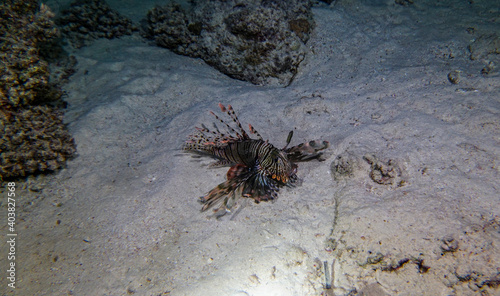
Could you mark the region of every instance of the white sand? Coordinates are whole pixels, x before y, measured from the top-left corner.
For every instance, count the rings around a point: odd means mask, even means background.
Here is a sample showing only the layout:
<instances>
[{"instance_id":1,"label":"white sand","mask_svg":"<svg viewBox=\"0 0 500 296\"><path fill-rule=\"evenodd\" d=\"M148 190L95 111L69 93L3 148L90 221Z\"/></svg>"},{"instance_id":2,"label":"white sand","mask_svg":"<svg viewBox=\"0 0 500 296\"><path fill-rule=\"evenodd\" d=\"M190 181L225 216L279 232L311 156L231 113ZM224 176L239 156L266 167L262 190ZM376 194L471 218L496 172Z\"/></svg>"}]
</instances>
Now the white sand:
<instances>
[{"instance_id":1,"label":"white sand","mask_svg":"<svg viewBox=\"0 0 500 296\"><path fill-rule=\"evenodd\" d=\"M500 82L499 75L481 76L483 61L470 61L467 45L481 34L499 29L499 8L477 8L489 1L476 1L471 10L466 0L449 9L443 0L437 8L432 1L415 0L416 4L405 8L388 1L342 1L334 7L314 8L317 26L310 43L311 50L294 82L288 88L260 87L228 78L198 60L180 56L145 43L138 37L99 41L73 53L79 60L78 71L67 86L69 106L65 117L78 146L78 156L56 175L28 179L18 198L18 281L16 290L4 289L7 295L345 295L356 290L364 295L463 295L499 295L500 238L499 173L500 141ZM318 138L331 142L324 162L315 161L299 164L300 187L283 189L276 203L249 204L232 220L207 219L207 213L201 213L198 198L224 180L227 169L209 169L210 158L196 159L182 153L179 148L196 125L214 122L208 111L219 111L216 103L232 104L243 123L252 123L262 136L282 148L289 130L295 130L294 144ZM369 177L370 165L362 157L370 153L383 163L391 159L400 174L395 185L378 185ZM331 164L339 155L355 164L352 176L333 180ZM333 288L326 291L323 260L333 273ZM448 72L461 70L461 81L456 86L447 81ZM477 28L474 34L467 33L468 26ZM456 91L473 87L476 91Z\"/></svg>"}]
</instances>

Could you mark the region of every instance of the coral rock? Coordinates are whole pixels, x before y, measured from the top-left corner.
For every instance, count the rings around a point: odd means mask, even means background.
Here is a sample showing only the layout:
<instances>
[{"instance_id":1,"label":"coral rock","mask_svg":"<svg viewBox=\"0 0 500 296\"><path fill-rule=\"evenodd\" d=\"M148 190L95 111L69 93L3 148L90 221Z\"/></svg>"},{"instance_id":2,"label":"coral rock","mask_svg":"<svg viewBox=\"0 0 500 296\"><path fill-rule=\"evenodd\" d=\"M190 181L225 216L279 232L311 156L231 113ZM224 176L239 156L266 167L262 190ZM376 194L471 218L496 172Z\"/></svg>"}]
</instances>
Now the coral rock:
<instances>
[{"instance_id":1,"label":"coral rock","mask_svg":"<svg viewBox=\"0 0 500 296\"><path fill-rule=\"evenodd\" d=\"M314 27L310 1L305 0L283 1L258 1L254 0L238 1L212 1L196 1L188 10L177 4L171 4L161 7L156 7L148 13L148 36L159 45L170 49L179 54L201 58L214 67L231 77L251 82L260 85L288 85L296 74L299 65L305 57L307 50L305 45Z\"/></svg>"},{"instance_id":2,"label":"coral rock","mask_svg":"<svg viewBox=\"0 0 500 296\"><path fill-rule=\"evenodd\" d=\"M57 21L63 33L70 43L76 48L80 48L91 43L94 39L105 38L111 39L120 37L126 35L130 35L138 29L130 20L122 16L113 10L102 0L78 0L73 3L69 9L63 11L62 16Z\"/></svg>"},{"instance_id":3,"label":"coral rock","mask_svg":"<svg viewBox=\"0 0 500 296\"><path fill-rule=\"evenodd\" d=\"M0 144L0 178L5 178L23 176L38 172L58 170L64 163L69 158L76 152L76 148L73 139L65 128L62 122L62 113L45 106L34 106L16 113L3 111L0 115L0 129L1 133Z\"/></svg>"},{"instance_id":4,"label":"coral rock","mask_svg":"<svg viewBox=\"0 0 500 296\"><path fill-rule=\"evenodd\" d=\"M50 40L57 36L58 32L51 19L54 15L45 4L39 5L37 0L25 0L21 1L7 0L0 4L0 33L2 37L0 42L0 180L7 178L14 178L38 172L52 171L61 167L67 159L75 153L75 144L62 122L62 114L52 107L41 105L49 102L53 103L61 98L63 93L61 89L51 82L48 64L39 56L40 45Z\"/></svg>"}]
</instances>

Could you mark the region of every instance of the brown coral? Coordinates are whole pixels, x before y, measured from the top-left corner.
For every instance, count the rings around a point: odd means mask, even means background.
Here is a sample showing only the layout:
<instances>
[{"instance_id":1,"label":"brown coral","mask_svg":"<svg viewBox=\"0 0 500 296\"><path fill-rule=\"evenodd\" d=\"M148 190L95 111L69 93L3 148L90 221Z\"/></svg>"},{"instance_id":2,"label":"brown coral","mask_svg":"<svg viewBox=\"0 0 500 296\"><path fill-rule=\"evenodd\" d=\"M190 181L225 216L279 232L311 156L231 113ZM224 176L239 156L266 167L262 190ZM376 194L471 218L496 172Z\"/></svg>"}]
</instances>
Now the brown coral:
<instances>
[{"instance_id":1,"label":"brown coral","mask_svg":"<svg viewBox=\"0 0 500 296\"><path fill-rule=\"evenodd\" d=\"M42 4L38 12L34 9L36 1L21 1L7 0L4 4L0 5L0 31L3 36L0 43L0 101L2 106L8 104L14 107L30 105L34 103L37 97L43 95L43 90L49 87L49 79L48 66L46 62L40 59L38 51L39 44L52 38L57 36L57 31L51 19L53 15L48 8L48 7Z\"/></svg>"},{"instance_id":2,"label":"brown coral","mask_svg":"<svg viewBox=\"0 0 500 296\"><path fill-rule=\"evenodd\" d=\"M27 109L22 109L16 113L12 112L0 114L0 130L2 135L0 139L0 176L4 178L22 176L36 172L53 171L60 168L68 158L72 156L76 150L74 142L70 135L62 123L62 113L46 106L34 106Z\"/></svg>"},{"instance_id":3,"label":"brown coral","mask_svg":"<svg viewBox=\"0 0 500 296\"><path fill-rule=\"evenodd\" d=\"M137 28L130 20L122 16L108 6L104 0L77 0L71 4L71 7L63 12L61 17L57 22L60 27L63 34L75 48L79 48L89 44L94 40L100 38L106 38L110 39L132 34Z\"/></svg>"},{"instance_id":4,"label":"brown coral","mask_svg":"<svg viewBox=\"0 0 500 296\"><path fill-rule=\"evenodd\" d=\"M42 43L54 38L58 33L51 19L53 15L45 4L39 5L37 0L26 0L20 1L6 0L0 6L0 66L0 181L4 178L13 178L37 172L52 171L61 167L67 158L75 153L75 144L62 122L62 114L54 108L40 105L49 101L60 100L63 91L50 81L49 65L39 56L39 49Z\"/></svg>"}]
</instances>

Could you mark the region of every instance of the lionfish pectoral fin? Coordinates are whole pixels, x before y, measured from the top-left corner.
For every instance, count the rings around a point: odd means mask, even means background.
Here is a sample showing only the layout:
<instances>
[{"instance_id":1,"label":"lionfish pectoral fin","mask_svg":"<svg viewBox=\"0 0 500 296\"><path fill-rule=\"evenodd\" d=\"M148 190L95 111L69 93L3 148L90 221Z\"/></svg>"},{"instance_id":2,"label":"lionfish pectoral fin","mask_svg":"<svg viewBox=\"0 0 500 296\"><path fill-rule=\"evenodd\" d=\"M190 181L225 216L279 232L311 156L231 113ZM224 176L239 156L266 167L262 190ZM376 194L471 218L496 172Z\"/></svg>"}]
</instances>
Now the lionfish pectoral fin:
<instances>
[{"instance_id":1,"label":"lionfish pectoral fin","mask_svg":"<svg viewBox=\"0 0 500 296\"><path fill-rule=\"evenodd\" d=\"M231 166L226 175L228 181L229 180L239 177L248 172L248 167L242 164L238 164Z\"/></svg>"},{"instance_id":2,"label":"lionfish pectoral fin","mask_svg":"<svg viewBox=\"0 0 500 296\"><path fill-rule=\"evenodd\" d=\"M253 172L247 179L244 185L242 192L243 196L254 199L255 202L258 203L262 201L268 201L277 199L278 194L279 190L279 186L276 181L266 176L259 173Z\"/></svg>"},{"instance_id":3,"label":"lionfish pectoral fin","mask_svg":"<svg viewBox=\"0 0 500 296\"><path fill-rule=\"evenodd\" d=\"M232 164L232 162L227 160L221 159L223 160L218 160L215 162L210 164L209 167L211 168L215 168L224 167L228 166Z\"/></svg>"},{"instance_id":4,"label":"lionfish pectoral fin","mask_svg":"<svg viewBox=\"0 0 500 296\"><path fill-rule=\"evenodd\" d=\"M289 159L294 162L305 161L313 159L318 158L322 155L321 151L329 147L329 141L314 140L316 141L311 141L294 146L285 150L287 154Z\"/></svg>"},{"instance_id":5,"label":"lionfish pectoral fin","mask_svg":"<svg viewBox=\"0 0 500 296\"><path fill-rule=\"evenodd\" d=\"M208 194L200 198L200 202L203 203L202 212L214 207L214 213L219 217L226 213L231 211L232 207L237 203L238 199L242 196L241 193L242 187L241 189L242 182L241 178L235 177L237 178L230 179L220 184L209 192Z\"/></svg>"},{"instance_id":6,"label":"lionfish pectoral fin","mask_svg":"<svg viewBox=\"0 0 500 296\"><path fill-rule=\"evenodd\" d=\"M228 180L220 184L199 200L203 203L202 212L214 207L214 215L220 217L229 212L242 197L252 199L257 203L276 199L279 191L279 186L276 181L266 176L249 169L245 166L240 164L232 167L228 173Z\"/></svg>"}]
</instances>

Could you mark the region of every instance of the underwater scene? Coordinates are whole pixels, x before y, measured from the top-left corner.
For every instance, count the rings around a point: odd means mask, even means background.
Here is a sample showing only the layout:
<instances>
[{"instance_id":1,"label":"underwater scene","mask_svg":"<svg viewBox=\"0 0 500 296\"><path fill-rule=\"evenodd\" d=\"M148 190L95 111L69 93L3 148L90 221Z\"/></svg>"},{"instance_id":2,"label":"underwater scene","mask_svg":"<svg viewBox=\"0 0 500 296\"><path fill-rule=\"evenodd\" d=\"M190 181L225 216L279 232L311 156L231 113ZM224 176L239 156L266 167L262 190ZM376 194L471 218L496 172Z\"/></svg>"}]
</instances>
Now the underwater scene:
<instances>
[{"instance_id":1,"label":"underwater scene","mask_svg":"<svg viewBox=\"0 0 500 296\"><path fill-rule=\"evenodd\" d=\"M488 0L205 0L3 0L0 4L0 202L1 208L0 295L170 295L236 296L471 295L500 295L500 3Z\"/></svg>"}]
</instances>

